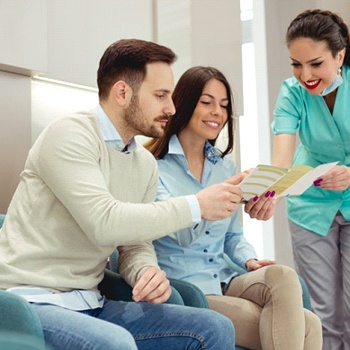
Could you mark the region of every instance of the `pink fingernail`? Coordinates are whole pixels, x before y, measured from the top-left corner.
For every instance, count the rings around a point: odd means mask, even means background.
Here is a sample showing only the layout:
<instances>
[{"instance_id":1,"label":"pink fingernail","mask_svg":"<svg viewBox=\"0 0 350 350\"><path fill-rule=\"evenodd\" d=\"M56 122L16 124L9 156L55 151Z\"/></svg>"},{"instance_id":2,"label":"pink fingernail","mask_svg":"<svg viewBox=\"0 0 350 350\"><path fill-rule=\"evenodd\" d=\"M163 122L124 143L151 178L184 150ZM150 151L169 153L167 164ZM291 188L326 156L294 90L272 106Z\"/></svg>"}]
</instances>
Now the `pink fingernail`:
<instances>
[{"instance_id":1,"label":"pink fingernail","mask_svg":"<svg viewBox=\"0 0 350 350\"><path fill-rule=\"evenodd\" d=\"M259 197L257 196L256 195L253 199L254 203L255 202L257 201Z\"/></svg>"},{"instance_id":2,"label":"pink fingernail","mask_svg":"<svg viewBox=\"0 0 350 350\"><path fill-rule=\"evenodd\" d=\"M268 198L270 196L271 192L269 191L265 193L265 198Z\"/></svg>"},{"instance_id":3,"label":"pink fingernail","mask_svg":"<svg viewBox=\"0 0 350 350\"><path fill-rule=\"evenodd\" d=\"M313 184L315 185L313 186L320 186L320 185L323 180L324 179L318 179L316 180L315 180Z\"/></svg>"},{"instance_id":4,"label":"pink fingernail","mask_svg":"<svg viewBox=\"0 0 350 350\"><path fill-rule=\"evenodd\" d=\"M270 197L274 197L276 192L274 191L272 191L270 195Z\"/></svg>"}]
</instances>

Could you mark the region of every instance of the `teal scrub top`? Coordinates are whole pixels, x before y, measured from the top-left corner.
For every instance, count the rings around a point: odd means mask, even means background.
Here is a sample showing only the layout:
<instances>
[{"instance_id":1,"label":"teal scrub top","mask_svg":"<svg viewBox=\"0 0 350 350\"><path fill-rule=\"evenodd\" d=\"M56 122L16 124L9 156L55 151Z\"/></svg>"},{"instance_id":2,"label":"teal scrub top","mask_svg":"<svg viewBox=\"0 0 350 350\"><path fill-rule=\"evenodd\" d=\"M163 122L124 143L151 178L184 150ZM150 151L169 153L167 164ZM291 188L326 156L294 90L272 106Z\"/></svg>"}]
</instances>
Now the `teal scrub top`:
<instances>
[{"instance_id":1,"label":"teal scrub top","mask_svg":"<svg viewBox=\"0 0 350 350\"><path fill-rule=\"evenodd\" d=\"M342 70L343 83L338 89L333 114L331 114L323 98L318 95L310 95L299 83L295 77L285 80L282 84L274 111L274 120L272 124L272 130L274 134L294 134L299 132L300 143L294 156L293 164L305 164L315 167L321 164L338 161L340 165L349 166L350 162L350 67L343 65ZM339 191L324 190L318 187L312 186L300 196L288 196L287 201L287 212L289 219L297 224L322 236L326 236L338 210L340 211L346 220L350 221L350 189Z\"/></svg>"}]
</instances>

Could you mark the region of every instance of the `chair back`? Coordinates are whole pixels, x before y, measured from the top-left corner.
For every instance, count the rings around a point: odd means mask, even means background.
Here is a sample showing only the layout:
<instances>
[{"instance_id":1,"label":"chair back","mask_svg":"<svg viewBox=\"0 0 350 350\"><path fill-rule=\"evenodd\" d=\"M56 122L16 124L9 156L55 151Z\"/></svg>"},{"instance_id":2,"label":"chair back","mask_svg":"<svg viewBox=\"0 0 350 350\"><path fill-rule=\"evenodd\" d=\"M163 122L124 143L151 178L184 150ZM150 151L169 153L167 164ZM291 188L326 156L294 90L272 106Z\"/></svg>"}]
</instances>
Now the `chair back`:
<instances>
[{"instance_id":1,"label":"chair back","mask_svg":"<svg viewBox=\"0 0 350 350\"><path fill-rule=\"evenodd\" d=\"M25 299L20 296L5 290L0 290L0 348L11 350L20 349L22 342L28 342L28 347L25 349L46 349L44 342L44 336L39 317L35 312L32 307ZM5 221L5 214L0 214L0 229Z\"/></svg>"},{"instance_id":2,"label":"chair back","mask_svg":"<svg viewBox=\"0 0 350 350\"><path fill-rule=\"evenodd\" d=\"M4 214L0 214L0 228L1 228L5 219L5 215Z\"/></svg>"}]
</instances>

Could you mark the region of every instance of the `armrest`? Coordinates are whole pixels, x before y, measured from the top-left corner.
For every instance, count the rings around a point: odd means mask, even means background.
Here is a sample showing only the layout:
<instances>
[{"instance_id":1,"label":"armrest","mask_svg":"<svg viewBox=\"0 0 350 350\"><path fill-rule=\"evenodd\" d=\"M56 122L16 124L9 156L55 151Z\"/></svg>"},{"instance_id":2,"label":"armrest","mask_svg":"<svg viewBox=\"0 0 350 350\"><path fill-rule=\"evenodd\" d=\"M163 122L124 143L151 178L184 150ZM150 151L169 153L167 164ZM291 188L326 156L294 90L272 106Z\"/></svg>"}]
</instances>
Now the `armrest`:
<instances>
[{"instance_id":1,"label":"armrest","mask_svg":"<svg viewBox=\"0 0 350 350\"><path fill-rule=\"evenodd\" d=\"M33 308L25 299L18 295L13 293L2 290L0 290L0 331L3 332L8 331L20 333L26 335L35 337L43 343L44 337L42 328L40 320L38 316L33 309Z\"/></svg>"},{"instance_id":2,"label":"armrest","mask_svg":"<svg viewBox=\"0 0 350 350\"><path fill-rule=\"evenodd\" d=\"M15 350L52 350L52 348L45 345L44 341L34 336L29 335L11 331L12 332L4 332L0 331L0 349Z\"/></svg>"},{"instance_id":3,"label":"armrest","mask_svg":"<svg viewBox=\"0 0 350 350\"><path fill-rule=\"evenodd\" d=\"M132 296L132 287L122 278L120 274L114 272L108 269L105 269L105 273L104 278L101 282L98 287L102 294L107 298L113 300L133 301ZM166 303L173 304L184 305L184 302L179 292L172 286L172 293Z\"/></svg>"},{"instance_id":4,"label":"armrest","mask_svg":"<svg viewBox=\"0 0 350 350\"><path fill-rule=\"evenodd\" d=\"M0 228L1 228L5 219L5 214L0 214Z\"/></svg>"},{"instance_id":5,"label":"armrest","mask_svg":"<svg viewBox=\"0 0 350 350\"><path fill-rule=\"evenodd\" d=\"M169 278L169 280L171 284L180 294L186 306L191 306L201 308L208 308L208 303L204 294L197 286L188 282Z\"/></svg>"},{"instance_id":6,"label":"armrest","mask_svg":"<svg viewBox=\"0 0 350 350\"><path fill-rule=\"evenodd\" d=\"M311 304L311 299L308 288L304 280L299 275L299 279L302 289L302 294L303 304L304 308L309 310L312 311Z\"/></svg>"},{"instance_id":7,"label":"armrest","mask_svg":"<svg viewBox=\"0 0 350 350\"><path fill-rule=\"evenodd\" d=\"M104 296L109 299L114 300L132 301L132 287L117 273L113 272L108 269L105 269L104 274L104 278L98 286L99 289Z\"/></svg>"}]
</instances>

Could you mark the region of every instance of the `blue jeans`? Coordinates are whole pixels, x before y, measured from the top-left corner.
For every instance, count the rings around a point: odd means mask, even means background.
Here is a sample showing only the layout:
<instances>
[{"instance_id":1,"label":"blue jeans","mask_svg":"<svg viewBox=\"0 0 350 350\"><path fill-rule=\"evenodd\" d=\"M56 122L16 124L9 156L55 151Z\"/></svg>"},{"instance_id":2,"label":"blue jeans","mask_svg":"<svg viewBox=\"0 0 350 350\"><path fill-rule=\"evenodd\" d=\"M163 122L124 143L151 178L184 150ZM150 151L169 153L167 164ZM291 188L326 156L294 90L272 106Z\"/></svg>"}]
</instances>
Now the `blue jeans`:
<instances>
[{"instance_id":1,"label":"blue jeans","mask_svg":"<svg viewBox=\"0 0 350 350\"><path fill-rule=\"evenodd\" d=\"M164 350L196 349L207 350L234 349L234 329L232 323L228 318L210 310L167 304L152 304L144 302L140 303L106 300L103 308L83 311L72 311L53 305L47 305L33 304L41 320L46 342L55 349L70 350L110 350L114 349L123 350Z\"/></svg>"}]
</instances>

